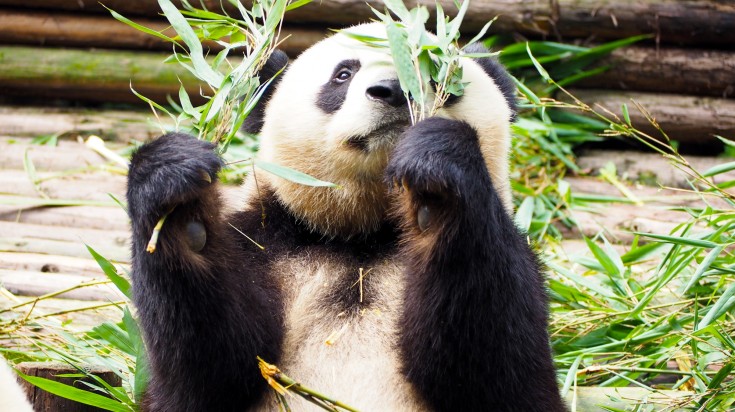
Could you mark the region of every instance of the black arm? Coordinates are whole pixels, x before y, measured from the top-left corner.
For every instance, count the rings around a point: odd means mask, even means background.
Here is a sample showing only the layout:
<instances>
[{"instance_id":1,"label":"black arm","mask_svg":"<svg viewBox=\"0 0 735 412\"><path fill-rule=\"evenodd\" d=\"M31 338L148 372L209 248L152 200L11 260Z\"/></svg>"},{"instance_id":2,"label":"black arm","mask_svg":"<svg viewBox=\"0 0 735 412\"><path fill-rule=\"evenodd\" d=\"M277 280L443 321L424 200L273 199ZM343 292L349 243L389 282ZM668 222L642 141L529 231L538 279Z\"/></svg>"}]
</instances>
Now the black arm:
<instances>
[{"instance_id":1,"label":"black arm","mask_svg":"<svg viewBox=\"0 0 735 412\"><path fill-rule=\"evenodd\" d=\"M144 403L144 410L166 411L240 411L257 401L266 384L258 371L256 356L277 360L282 337L282 318L277 291L264 276L265 257L249 252L222 215L220 198L214 181L222 163L211 145L182 134L169 134L143 146L133 155L129 171L127 195L132 226L132 271L134 296L150 359L151 379ZM155 253L147 253L146 247L156 222L168 212Z\"/></svg>"},{"instance_id":2,"label":"black arm","mask_svg":"<svg viewBox=\"0 0 735 412\"><path fill-rule=\"evenodd\" d=\"M407 271L404 315L400 321L400 346L405 374L433 409L440 411L564 411L558 391L547 331L547 298L536 257L508 214L493 186L479 148L477 132L466 123L431 117L410 128L405 134L392 155L387 172L388 183L405 188L398 193L396 214L403 223Z\"/></svg>"}]
</instances>

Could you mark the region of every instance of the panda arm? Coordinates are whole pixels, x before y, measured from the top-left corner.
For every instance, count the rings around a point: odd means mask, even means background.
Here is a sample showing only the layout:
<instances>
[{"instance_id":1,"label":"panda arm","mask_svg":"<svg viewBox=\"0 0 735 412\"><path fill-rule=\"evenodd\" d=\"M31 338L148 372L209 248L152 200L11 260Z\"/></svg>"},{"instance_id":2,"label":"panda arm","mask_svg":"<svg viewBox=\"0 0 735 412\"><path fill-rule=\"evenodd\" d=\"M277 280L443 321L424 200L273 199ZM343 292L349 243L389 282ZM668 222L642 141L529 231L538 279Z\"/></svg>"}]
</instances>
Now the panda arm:
<instances>
[{"instance_id":1,"label":"panda arm","mask_svg":"<svg viewBox=\"0 0 735 412\"><path fill-rule=\"evenodd\" d=\"M508 214L493 186L480 150L476 131L468 123L432 117L411 127L404 135L392 155L385 178L398 189L396 215L403 225L407 276L404 309L400 324L399 344L405 376L415 386L432 408L438 411L469 410L518 411L562 411L564 407L559 397L547 330L547 300L536 257Z\"/></svg>"},{"instance_id":2,"label":"panda arm","mask_svg":"<svg viewBox=\"0 0 735 412\"><path fill-rule=\"evenodd\" d=\"M127 198L132 227L132 272L134 299L146 341L151 369L151 379L145 402L147 410L227 411L240 410L256 401L265 386L257 366L256 355L276 362L282 336L280 309L275 288L268 286L263 262L246 253L222 212L215 180L222 163L210 144L182 134L169 134L142 146L132 157L128 180ZM155 252L147 253L146 247L156 222L167 213Z\"/></svg>"}]
</instances>

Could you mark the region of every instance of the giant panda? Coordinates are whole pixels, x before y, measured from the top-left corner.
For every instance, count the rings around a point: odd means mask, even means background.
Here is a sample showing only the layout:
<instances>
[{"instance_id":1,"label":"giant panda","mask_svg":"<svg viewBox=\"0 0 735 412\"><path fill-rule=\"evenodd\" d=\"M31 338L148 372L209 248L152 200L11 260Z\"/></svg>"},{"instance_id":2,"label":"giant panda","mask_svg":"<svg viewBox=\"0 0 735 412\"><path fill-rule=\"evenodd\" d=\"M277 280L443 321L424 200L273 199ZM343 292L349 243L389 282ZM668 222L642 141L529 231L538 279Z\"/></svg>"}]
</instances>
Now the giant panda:
<instances>
[{"instance_id":1,"label":"giant panda","mask_svg":"<svg viewBox=\"0 0 735 412\"><path fill-rule=\"evenodd\" d=\"M253 173L243 187L242 201L226 203L215 179L223 164L210 144L180 133L167 134L140 147L131 158L126 196L132 224L132 272L134 296L148 352L151 378L142 409L150 411L211 411L278 410L275 397L258 369L256 358L261 357L301 383L363 411L564 411L559 395L547 330L547 299L536 256L514 224L508 169L510 126L515 115L514 84L495 59L462 60L465 94L451 99L437 115L410 126L407 105L390 56L339 32L311 47L288 65L284 53L274 53L260 74L266 79L286 67L245 123L245 130L261 133L260 160L286 166L339 185L336 189L297 184L264 172ZM146 246L156 222L168 212L155 253L146 253ZM372 22L349 31L384 38L384 26ZM293 411L319 410L299 398L287 397Z\"/></svg>"}]
</instances>

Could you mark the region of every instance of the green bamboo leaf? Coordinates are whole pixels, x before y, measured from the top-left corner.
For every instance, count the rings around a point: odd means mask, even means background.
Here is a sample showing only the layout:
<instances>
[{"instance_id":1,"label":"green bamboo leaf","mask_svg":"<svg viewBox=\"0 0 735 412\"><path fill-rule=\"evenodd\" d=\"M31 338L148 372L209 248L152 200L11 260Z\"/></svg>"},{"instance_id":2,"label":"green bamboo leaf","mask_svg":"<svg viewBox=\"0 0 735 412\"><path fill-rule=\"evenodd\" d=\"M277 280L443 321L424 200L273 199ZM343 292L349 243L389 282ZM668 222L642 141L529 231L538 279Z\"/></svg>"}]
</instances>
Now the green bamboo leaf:
<instances>
[{"instance_id":1,"label":"green bamboo leaf","mask_svg":"<svg viewBox=\"0 0 735 412\"><path fill-rule=\"evenodd\" d=\"M312 2L312 0L298 0L289 4L286 8L286 12L299 8L303 6Z\"/></svg>"},{"instance_id":2,"label":"green bamboo leaf","mask_svg":"<svg viewBox=\"0 0 735 412\"><path fill-rule=\"evenodd\" d=\"M405 5L402 0L384 0L385 6L402 21L410 21L410 13Z\"/></svg>"},{"instance_id":3,"label":"green bamboo leaf","mask_svg":"<svg viewBox=\"0 0 735 412\"><path fill-rule=\"evenodd\" d=\"M517 227L525 233L529 232L533 216L535 205L535 199L532 197L526 197L518 208L515 215L515 222Z\"/></svg>"},{"instance_id":4,"label":"green bamboo leaf","mask_svg":"<svg viewBox=\"0 0 735 412\"><path fill-rule=\"evenodd\" d=\"M461 5L456 16L449 24L447 35L446 37L451 41L458 39L460 34L459 29L461 24L468 9L470 2L469 0L464 0Z\"/></svg>"},{"instance_id":5,"label":"green bamboo leaf","mask_svg":"<svg viewBox=\"0 0 735 412\"><path fill-rule=\"evenodd\" d=\"M468 42L463 46L463 49L477 42L484 37L489 29L493 23L497 20L498 16L497 16L492 19L493 20L488 21L478 33ZM497 54L499 53L495 53L493 54Z\"/></svg>"},{"instance_id":6,"label":"green bamboo leaf","mask_svg":"<svg viewBox=\"0 0 735 412\"><path fill-rule=\"evenodd\" d=\"M158 0L159 5L163 13L167 19L187 46L189 51L189 55L194 66L193 74L198 78L206 82L213 87L218 87L222 82L224 78L222 74L214 71L207 62L204 57L202 46L196 34L185 18L173 4L170 0Z\"/></svg>"},{"instance_id":7,"label":"green bamboo leaf","mask_svg":"<svg viewBox=\"0 0 735 412\"><path fill-rule=\"evenodd\" d=\"M630 127L631 123L632 125L629 113L627 104L623 103L622 106L622 113L626 122Z\"/></svg>"},{"instance_id":8,"label":"green bamboo leaf","mask_svg":"<svg viewBox=\"0 0 735 412\"><path fill-rule=\"evenodd\" d=\"M86 248L109 279L127 298L132 298L131 291L131 286L128 280L119 275L115 266L108 260L95 251L93 248L85 244Z\"/></svg>"},{"instance_id":9,"label":"green bamboo leaf","mask_svg":"<svg viewBox=\"0 0 735 412\"><path fill-rule=\"evenodd\" d=\"M333 183L320 180L304 173L290 168L256 159L252 162L260 168L277 176L293 182L309 186L320 187L340 187Z\"/></svg>"},{"instance_id":10,"label":"green bamboo leaf","mask_svg":"<svg viewBox=\"0 0 735 412\"><path fill-rule=\"evenodd\" d=\"M178 44L174 39L163 34L157 31L153 30L141 25L134 22L126 18L113 10L102 4L111 14L115 19L136 29L140 31L158 38L171 43Z\"/></svg>"},{"instance_id":11,"label":"green bamboo leaf","mask_svg":"<svg viewBox=\"0 0 735 412\"><path fill-rule=\"evenodd\" d=\"M114 412L131 412L133 409L118 401L108 398L108 397L48 379L26 375L20 372L16 371L20 377L35 386L40 388L45 391L61 397L67 399L87 405Z\"/></svg>"},{"instance_id":12,"label":"green bamboo leaf","mask_svg":"<svg viewBox=\"0 0 735 412\"><path fill-rule=\"evenodd\" d=\"M711 389L710 390L719 388L725 379L725 378L729 377L731 372L735 366L735 362L729 362L720 369L715 375L712 379L707 386L707 389Z\"/></svg>"},{"instance_id":13,"label":"green bamboo leaf","mask_svg":"<svg viewBox=\"0 0 735 412\"><path fill-rule=\"evenodd\" d=\"M729 312L735 305L735 283L732 283L711 307L707 313L696 326L695 331L701 330L709 325L714 321Z\"/></svg>"},{"instance_id":14,"label":"green bamboo leaf","mask_svg":"<svg viewBox=\"0 0 735 412\"><path fill-rule=\"evenodd\" d=\"M722 164L718 165L711 168L702 173L702 176L706 177L710 177L714 176L734 170L735 170L735 162L729 162Z\"/></svg>"},{"instance_id":15,"label":"green bamboo leaf","mask_svg":"<svg viewBox=\"0 0 735 412\"><path fill-rule=\"evenodd\" d=\"M705 240L688 238L674 236L662 235L649 233L637 232L633 232L638 235L647 237L669 243L674 243L672 244L691 246L703 248L713 248L721 246L719 243L714 242Z\"/></svg>"},{"instance_id":16,"label":"green bamboo leaf","mask_svg":"<svg viewBox=\"0 0 735 412\"><path fill-rule=\"evenodd\" d=\"M417 77L411 56L411 49L408 43L405 31L400 29L395 22L391 21L386 22L386 30L392 57L394 61L397 73L402 90L411 96L417 101L422 102L423 98L420 81Z\"/></svg>"},{"instance_id":17,"label":"green bamboo leaf","mask_svg":"<svg viewBox=\"0 0 735 412\"><path fill-rule=\"evenodd\" d=\"M724 250L724 246L720 245L712 249L703 260L689 281L686 285L682 290L686 293L689 289L695 285L704 274L707 270L708 271L715 260L720 254Z\"/></svg>"},{"instance_id":18,"label":"green bamboo leaf","mask_svg":"<svg viewBox=\"0 0 735 412\"><path fill-rule=\"evenodd\" d=\"M538 72L542 77L545 80L549 83L552 83L553 81L546 70L541 65L536 59L533 55L530 49L530 46L526 42L526 47L528 55L532 62Z\"/></svg>"}]
</instances>

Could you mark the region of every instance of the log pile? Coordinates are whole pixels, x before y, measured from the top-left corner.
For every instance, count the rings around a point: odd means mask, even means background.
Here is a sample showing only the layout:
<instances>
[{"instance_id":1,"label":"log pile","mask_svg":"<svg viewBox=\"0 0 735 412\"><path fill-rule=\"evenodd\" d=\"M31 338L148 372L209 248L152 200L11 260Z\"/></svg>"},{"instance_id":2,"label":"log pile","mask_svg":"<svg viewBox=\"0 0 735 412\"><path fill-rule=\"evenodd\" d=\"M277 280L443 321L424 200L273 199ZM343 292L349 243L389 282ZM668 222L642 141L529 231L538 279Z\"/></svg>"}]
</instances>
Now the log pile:
<instances>
[{"instance_id":1,"label":"log pile","mask_svg":"<svg viewBox=\"0 0 735 412\"><path fill-rule=\"evenodd\" d=\"M714 0L644 0L636 2L614 2L610 0L473 0L463 26L466 34L479 29L489 20L498 16L490 31L496 33L514 32L518 37L581 42L598 42L643 34L651 35L651 41L616 51L600 64L612 67L606 73L586 80L576 86L591 89L583 93L587 103L605 103L613 111L632 98L646 106L651 112L666 119L666 130L672 139L688 142L712 141L712 134L734 135L732 98L735 94L735 54L729 49L735 42L735 4ZM97 0L39 0L32 2L17 0L0 0L0 87L6 95L108 102L141 102L130 91L130 86L157 101L164 101L166 95L175 94L181 81L196 93L198 85L190 75L176 66L162 64L171 45L115 21ZM331 0L309 4L290 13L283 34L288 37L281 47L292 57L329 33L329 29L369 20L373 15L363 0ZM171 34L166 21L161 18L157 3L145 0L107 0L106 6L148 27ZM218 0L201 0L203 5L214 10L222 9ZM457 11L452 0L440 0L449 14ZM634 124L647 131L651 129L644 120ZM382 9L382 1L370 0L368 4ZM624 90L632 94L617 94L608 90ZM694 115L688 116L686 108L691 108Z\"/></svg>"}]
</instances>

